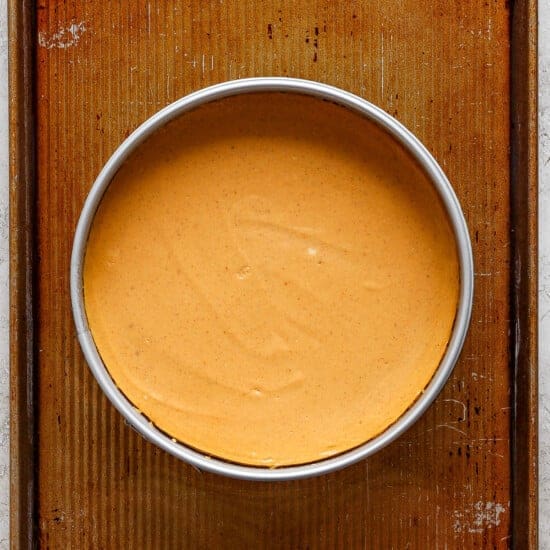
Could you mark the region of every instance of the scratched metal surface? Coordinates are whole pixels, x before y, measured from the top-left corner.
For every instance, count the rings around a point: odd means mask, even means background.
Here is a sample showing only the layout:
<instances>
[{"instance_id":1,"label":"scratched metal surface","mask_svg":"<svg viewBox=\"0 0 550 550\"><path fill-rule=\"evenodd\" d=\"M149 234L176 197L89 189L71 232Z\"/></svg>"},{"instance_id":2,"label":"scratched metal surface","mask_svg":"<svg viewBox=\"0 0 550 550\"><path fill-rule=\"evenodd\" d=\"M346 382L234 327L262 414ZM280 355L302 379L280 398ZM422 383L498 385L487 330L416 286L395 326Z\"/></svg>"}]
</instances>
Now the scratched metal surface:
<instances>
[{"instance_id":1,"label":"scratched metal surface","mask_svg":"<svg viewBox=\"0 0 550 550\"><path fill-rule=\"evenodd\" d=\"M539 272L540 290L539 294L540 344L540 394L539 398L540 438L540 507L539 515L540 543L542 550L550 549L550 480L550 3L542 1L539 4L539 108L540 160L539 164L540 190L539 232L540 254Z\"/></svg>"},{"instance_id":2,"label":"scratched metal surface","mask_svg":"<svg viewBox=\"0 0 550 550\"><path fill-rule=\"evenodd\" d=\"M8 527L9 519L9 358L8 331L9 327L8 280L9 251L8 246L8 206L9 202L8 185L8 127L7 40L7 12L5 0L0 0L0 548L8 545L9 531Z\"/></svg>"},{"instance_id":3,"label":"scratched metal surface","mask_svg":"<svg viewBox=\"0 0 550 550\"><path fill-rule=\"evenodd\" d=\"M297 1L292 3L244 2L155 1L98 3L38 1L37 87L39 299L38 303L39 441L39 532L44 548L293 547L446 548L507 547L511 531L510 374L508 362L510 225L509 182L509 13L505 2L390 1L364 2ZM439 399L409 432L375 457L343 471L315 479L279 484L246 483L198 472L152 447L128 428L102 395L85 365L74 334L68 294L69 259L72 237L79 211L93 179L116 145L147 117L171 101L202 86L227 79L263 75L287 75L324 81L356 92L393 114L420 137L445 169L462 203L471 230L476 266L476 294L471 329L461 361Z\"/></svg>"}]
</instances>

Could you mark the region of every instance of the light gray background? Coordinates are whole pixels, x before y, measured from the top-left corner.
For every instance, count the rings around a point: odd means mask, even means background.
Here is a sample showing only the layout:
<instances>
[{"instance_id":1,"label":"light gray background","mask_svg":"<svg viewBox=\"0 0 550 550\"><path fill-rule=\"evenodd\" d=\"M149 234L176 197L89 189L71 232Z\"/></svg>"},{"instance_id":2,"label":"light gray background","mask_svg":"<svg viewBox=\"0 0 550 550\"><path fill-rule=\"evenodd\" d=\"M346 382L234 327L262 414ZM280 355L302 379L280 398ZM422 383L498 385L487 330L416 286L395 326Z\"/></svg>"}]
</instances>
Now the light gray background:
<instances>
[{"instance_id":1,"label":"light gray background","mask_svg":"<svg viewBox=\"0 0 550 550\"><path fill-rule=\"evenodd\" d=\"M540 340L540 508L540 549L550 550L550 340L550 1L539 0L539 84L540 154L539 166L540 182L540 212L539 216L540 256L539 278L540 282L539 298ZM0 0L0 549L8 548L8 501L9 489L8 466L9 429L8 346L8 140L7 43L6 0Z\"/></svg>"}]
</instances>

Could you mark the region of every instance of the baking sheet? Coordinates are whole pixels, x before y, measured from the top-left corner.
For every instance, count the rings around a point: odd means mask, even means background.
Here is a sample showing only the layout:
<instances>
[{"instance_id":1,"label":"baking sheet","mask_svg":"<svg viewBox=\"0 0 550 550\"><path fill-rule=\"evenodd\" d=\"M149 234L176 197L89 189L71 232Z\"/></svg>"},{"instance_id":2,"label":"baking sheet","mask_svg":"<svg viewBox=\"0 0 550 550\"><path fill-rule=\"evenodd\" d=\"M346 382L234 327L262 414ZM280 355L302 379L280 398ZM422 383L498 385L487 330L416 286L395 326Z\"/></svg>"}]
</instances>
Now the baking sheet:
<instances>
[{"instance_id":1,"label":"baking sheet","mask_svg":"<svg viewBox=\"0 0 550 550\"><path fill-rule=\"evenodd\" d=\"M11 178L12 540L13 547L162 548L272 547L415 548L536 547L536 43L536 2L528 0L449 3L445 1L309 2L180 2L175 0L106 3L77 1L22 2L10 1ZM448 175L463 206L471 232L476 270L476 291L471 329L460 361L438 400L415 426L381 453L346 470L311 480L271 484L236 481L197 471L151 446L130 429L103 396L84 363L74 332L68 292L69 260L73 233L83 200L101 166L124 137L159 108L193 90L226 79L267 75L285 75L319 80L345 88L377 104L408 126L428 147Z\"/></svg>"}]
</instances>

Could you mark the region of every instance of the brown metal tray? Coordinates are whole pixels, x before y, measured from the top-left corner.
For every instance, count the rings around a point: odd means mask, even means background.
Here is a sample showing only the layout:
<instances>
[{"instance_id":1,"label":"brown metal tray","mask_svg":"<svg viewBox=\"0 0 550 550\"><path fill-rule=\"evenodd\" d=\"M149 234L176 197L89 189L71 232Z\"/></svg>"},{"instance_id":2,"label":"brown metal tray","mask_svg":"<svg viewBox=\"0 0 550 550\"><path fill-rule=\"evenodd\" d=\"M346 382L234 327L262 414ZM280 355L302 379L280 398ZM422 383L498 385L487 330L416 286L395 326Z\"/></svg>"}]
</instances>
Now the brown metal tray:
<instances>
[{"instance_id":1,"label":"brown metal tray","mask_svg":"<svg viewBox=\"0 0 550 550\"><path fill-rule=\"evenodd\" d=\"M374 2L320 0L272 3L258 0L99 2L69 0L9 1L11 181L11 526L13 548L419 548L536 548L537 431L536 232L536 1L379 0ZM420 421L401 438L372 458L339 472L309 480L271 484L236 481L197 471L151 446L127 426L99 390L81 356L72 322L68 290L69 258L75 224L86 193L103 163L121 140L156 110L186 93L232 77L286 75L323 81L351 90L386 109L419 136L446 171L462 203L471 232L476 266L476 291L471 329L460 361L441 395Z\"/></svg>"}]
</instances>

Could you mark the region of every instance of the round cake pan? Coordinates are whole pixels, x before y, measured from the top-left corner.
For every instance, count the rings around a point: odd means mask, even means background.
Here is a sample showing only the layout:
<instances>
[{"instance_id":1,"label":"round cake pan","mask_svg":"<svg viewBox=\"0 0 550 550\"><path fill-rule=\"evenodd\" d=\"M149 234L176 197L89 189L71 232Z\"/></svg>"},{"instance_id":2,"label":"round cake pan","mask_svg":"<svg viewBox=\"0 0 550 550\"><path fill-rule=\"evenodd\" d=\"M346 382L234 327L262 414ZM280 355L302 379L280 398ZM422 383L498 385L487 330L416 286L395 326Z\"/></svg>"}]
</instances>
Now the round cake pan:
<instances>
[{"instance_id":1,"label":"round cake pan","mask_svg":"<svg viewBox=\"0 0 550 550\"><path fill-rule=\"evenodd\" d=\"M166 451L200 469L237 478L268 481L299 479L326 473L342 468L365 458L380 450L401 435L423 414L439 393L447 380L460 354L469 325L473 295L473 263L470 237L461 208L451 185L442 170L429 152L415 136L400 123L381 109L361 98L343 90L322 83L292 78L262 77L225 82L194 92L169 105L144 122L118 147L99 174L86 200L76 229L71 260L70 287L73 312L78 338L87 363L105 394L132 427L147 439ZM453 229L458 253L460 281L459 301L451 337L444 355L430 382L422 393L404 414L381 434L359 446L337 456L305 465L287 466L274 469L236 464L208 456L175 440L157 428L131 404L115 384L101 358L88 325L83 294L83 267L89 233L98 205L115 174L132 152L154 132L173 119L202 104L237 94L246 94L256 92L284 92L310 95L339 104L369 119L389 134L406 149L422 168L439 194Z\"/></svg>"}]
</instances>

